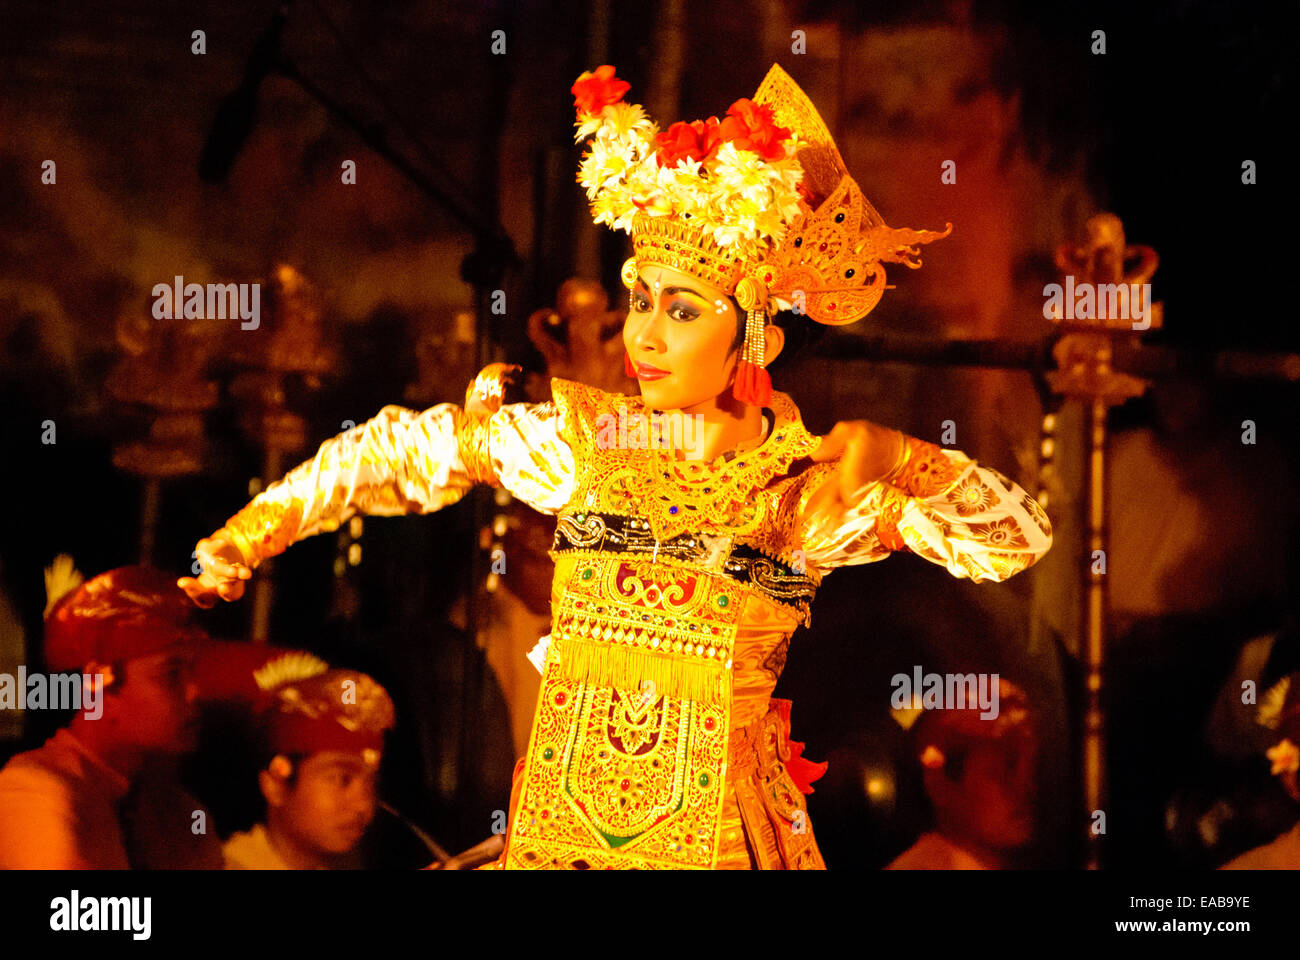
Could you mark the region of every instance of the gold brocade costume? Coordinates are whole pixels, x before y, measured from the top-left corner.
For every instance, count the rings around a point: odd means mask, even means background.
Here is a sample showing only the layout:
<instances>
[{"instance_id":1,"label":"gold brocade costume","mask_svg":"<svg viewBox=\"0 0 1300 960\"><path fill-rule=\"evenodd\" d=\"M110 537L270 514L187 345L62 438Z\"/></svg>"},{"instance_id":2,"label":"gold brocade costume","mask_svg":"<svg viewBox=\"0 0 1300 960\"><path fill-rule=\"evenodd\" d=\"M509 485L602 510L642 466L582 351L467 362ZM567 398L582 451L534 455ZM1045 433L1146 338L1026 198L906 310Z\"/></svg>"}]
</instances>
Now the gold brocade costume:
<instances>
[{"instance_id":1,"label":"gold brocade costume","mask_svg":"<svg viewBox=\"0 0 1300 960\"><path fill-rule=\"evenodd\" d=\"M505 851L496 866L512 868L822 868L797 773L801 761L789 746L789 703L770 699L796 626L809 623L809 605L823 576L834 567L878 561L894 550L909 549L964 578L999 581L1030 565L1051 546L1048 518L1018 485L960 453L908 437L911 456L893 483L867 483L838 515L806 509L822 482L836 482L837 461L816 464L808 457L818 446L787 395L773 392L766 436L707 463L677 459L671 450L643 448L613 426L649 413L642 401L555 378L552 402L511 404L473 416L449 403L419 413L390 405L368 422L323 444L315 458L292 471L228 521L227 528L252 564L315 532L333 529L353 514L429 513L459 499L477 481L503 486L539 511L556 516L551 632L528 750L516 771Z\"/></svg>"}]
</instances>

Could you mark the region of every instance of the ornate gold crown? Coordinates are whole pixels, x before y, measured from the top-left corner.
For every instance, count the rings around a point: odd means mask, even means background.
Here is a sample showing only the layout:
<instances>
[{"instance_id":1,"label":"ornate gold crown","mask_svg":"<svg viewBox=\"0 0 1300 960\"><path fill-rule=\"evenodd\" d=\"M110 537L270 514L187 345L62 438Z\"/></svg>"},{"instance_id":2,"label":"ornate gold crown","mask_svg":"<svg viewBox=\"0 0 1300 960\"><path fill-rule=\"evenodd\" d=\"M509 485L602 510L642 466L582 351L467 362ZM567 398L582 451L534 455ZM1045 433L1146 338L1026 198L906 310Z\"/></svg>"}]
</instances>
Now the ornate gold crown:
<instances>
[{"instance_id":1,"label":"ornate gold crown","mask_svg":"<svg viewBox=\"0 0 1300 960\"><path fill-rule=\"evenodd\" d=\"M734 294L744 309L762 315L775 309L793 309L822 324L843 325L864 318L881 299L886 283L883 262L900 263L914 269L921 265L917 246L950 235L951 223L942 232L888 227L849 174L829 132L811 101L780 66L774 63L752 100L736 100L723 119L674 124L661 134L639 105L622 102L627 86L608 64L581 76L573 88L578 111L576 140L595 136L579 170L578 181L586 188L595 221L631 233L635 255L623 266L622 279L629 288L635 284L639 264L654 263L680 270Z\"/></svg>"}]
</instances>

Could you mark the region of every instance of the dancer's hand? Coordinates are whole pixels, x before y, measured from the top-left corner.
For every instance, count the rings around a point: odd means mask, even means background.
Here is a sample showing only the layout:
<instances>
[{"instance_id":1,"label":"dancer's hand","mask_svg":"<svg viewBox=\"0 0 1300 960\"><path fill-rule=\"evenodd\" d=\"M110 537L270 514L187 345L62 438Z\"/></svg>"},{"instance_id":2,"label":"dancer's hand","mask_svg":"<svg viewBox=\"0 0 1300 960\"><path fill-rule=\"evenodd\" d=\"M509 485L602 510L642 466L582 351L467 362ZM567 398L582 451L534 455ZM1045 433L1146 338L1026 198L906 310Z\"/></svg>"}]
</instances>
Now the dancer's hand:
<instances>
[{"instance_id":1,"label":"dancer's hand","mask_svg":"<svg viewBox=\"0 0 1300 960\"><path fill-rule=\"evenodd\" d=\"M851 505L853 497L864 485L886 478L900 459L906 440L901 432L864 420L838 422L829 434L821 438L820 446L810 455L815 462L839 460L837 482L825 484L822 498L837 495L843 506Z\"/></svg>"},{"instance_id":2,"label":"dancer's hand","mask_svg":"<svg viewBox=\"0 0 1300 960\"><path fill-rule=\"evenodd\" d=\"M212 608L219 598L228 602L242 598L245 589L244 582L252 577L252 573L239 550L222 532L218 531L212 537L201 540L195 547L202 573L197 577L182 577L176 583L199 607Z\"/></svg>"}]
</instances>

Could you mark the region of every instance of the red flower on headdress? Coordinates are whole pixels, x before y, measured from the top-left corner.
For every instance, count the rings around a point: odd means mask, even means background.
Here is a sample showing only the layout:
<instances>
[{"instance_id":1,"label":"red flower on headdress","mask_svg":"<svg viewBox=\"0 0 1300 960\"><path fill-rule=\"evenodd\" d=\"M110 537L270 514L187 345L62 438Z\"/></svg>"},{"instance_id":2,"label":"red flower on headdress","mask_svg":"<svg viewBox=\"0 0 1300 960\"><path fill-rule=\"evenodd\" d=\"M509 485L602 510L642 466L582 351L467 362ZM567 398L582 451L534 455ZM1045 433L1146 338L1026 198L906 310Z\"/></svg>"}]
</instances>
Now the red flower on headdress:
<instances>
[{"instance_id":1,"label":"red flower on headdress","mask_svg":"<svg viewBox=\"0 0 1300 960\"><path fill-rule=\"evenodd\" d=\"M791 130L775 125L772 108L743 97L732 104L720 126L721 140L733 142L736 148L749 150L770 161L782 158L786 154L782 142L790 137Z\"/></svg>"},{"instance_id":2,"label":"red flower on headdress","mask_svg":"<svg viewBox=\"0 0 1300 960\"><path fill-rule=\"evenodd\" d=\"M720 125L717 117L711 117L706 121L697 120L691 123L679 121L671 125L667 130L656 135L657 159L660 167L666 166L674 167L683 156L702 163L724 142L720 132Z\"/></svg>"},{"instance_id":3,"label":"red flower on headdress","mask_svg":"<svg viewBox=\"0 0 1300 960\"><path fill-rule=\"evenodd\" d=\"M605 105L619 102L630 88L630 84L616 78L614 66L606 64L599 67L594 72L584 71L571 88L578 113L597 114Z\"/></svg>"}]
</instances>

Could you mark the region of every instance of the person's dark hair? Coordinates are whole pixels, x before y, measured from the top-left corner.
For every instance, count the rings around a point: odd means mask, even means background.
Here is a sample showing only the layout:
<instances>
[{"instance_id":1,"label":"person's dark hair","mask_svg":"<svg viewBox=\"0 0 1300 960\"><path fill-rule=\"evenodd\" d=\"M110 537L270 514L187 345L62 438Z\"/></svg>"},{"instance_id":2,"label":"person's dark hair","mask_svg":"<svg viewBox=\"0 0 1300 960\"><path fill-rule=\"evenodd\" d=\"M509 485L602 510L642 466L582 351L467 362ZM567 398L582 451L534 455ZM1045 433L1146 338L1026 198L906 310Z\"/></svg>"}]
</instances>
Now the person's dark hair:
<instances>
[{"instance_id":1,"label":"person's dark hair","mask_svg":"<svg viewBox=\"0 0 1300 960\"><path fill-rule=\"evenodd\" d=\"M800 355L819 341L825 332L825 325L817 323L805 315L791 310L783 310L769 316L768 321L780 327L785 332L785 345L776 360L764 366L770 372L779 371L787 367ZM744 342L746 315L733 296L729 298L738 318L736 338L732 347L740 347Z\"/></svg>"}]
</instances>

